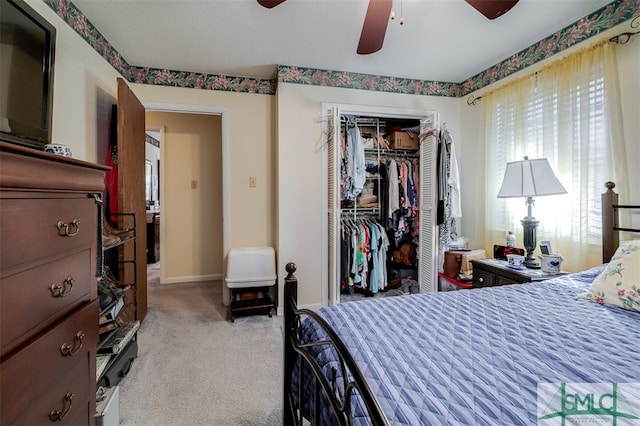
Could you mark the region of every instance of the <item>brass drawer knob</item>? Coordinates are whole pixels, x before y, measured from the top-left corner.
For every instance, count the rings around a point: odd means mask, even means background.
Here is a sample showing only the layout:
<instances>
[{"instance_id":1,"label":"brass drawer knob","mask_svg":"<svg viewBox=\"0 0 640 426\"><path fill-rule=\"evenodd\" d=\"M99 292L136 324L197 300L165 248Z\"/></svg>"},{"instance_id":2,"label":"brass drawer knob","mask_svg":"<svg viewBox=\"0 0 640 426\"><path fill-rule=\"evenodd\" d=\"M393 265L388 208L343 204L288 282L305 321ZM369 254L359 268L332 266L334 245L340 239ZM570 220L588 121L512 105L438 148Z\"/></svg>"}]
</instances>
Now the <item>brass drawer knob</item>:
<instances>
[{"instance_id":1,"label":"brass drawer knob","mask_svg":"<svg viewBox=\"0 0 640 426\"><path fill-rule=\"evenodd\" d=\"M74 394L70 392L67 392L63 399L63 406L62 410L52 409L49 415L51 422L62 421L63 419L70 410L72 406L72 399L74 396Z\"/></svg>"},{"instance_id":2,"label":"brass drawer knob","mask_svg":"<svg viewBox=\"0 0 640 426\"><path fill-rule=\"evenodd\" d=\"M64 231L64 235L71 237L76 235L79 231L79 226L80 222L76 219L74 219L68 224L60 220L57 223L57 227L60 231Z\"/></svg>"},{"instance_id":3,"label":"brass drawer knob","mask_svg":"<svg viewBox=\"0 0 640 426\"><path fill-rule=\"evenodd\" d=\"M85 335L83 331L78 331L75 336L73 345L65 343L59 348L63 356L72 356L78 352L82 347L82 341Z\"/></svg>"},{"instance_id":4,"label":"brass drawer knob","mask_svg":"<svg viewBox=\"0 0 640 426\"><path fill-rule=\"evenodd\" d=\"M63 286L56 283L51 284L50 289L51 292L54 297L64 297L71 293L73 286L74 278L70 276L63 281Z\"/></svg>"}]
</instances>

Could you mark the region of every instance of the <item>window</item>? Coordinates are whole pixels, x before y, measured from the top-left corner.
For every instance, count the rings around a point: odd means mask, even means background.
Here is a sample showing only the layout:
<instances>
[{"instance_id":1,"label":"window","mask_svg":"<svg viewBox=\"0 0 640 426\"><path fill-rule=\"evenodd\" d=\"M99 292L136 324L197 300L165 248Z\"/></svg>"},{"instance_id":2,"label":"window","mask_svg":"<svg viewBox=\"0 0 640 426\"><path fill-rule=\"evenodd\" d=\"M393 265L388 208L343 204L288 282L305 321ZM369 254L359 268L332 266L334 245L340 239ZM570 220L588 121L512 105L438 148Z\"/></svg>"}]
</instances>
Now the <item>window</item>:
<instances>
[{"instance_id":1,"label":"window","mask_svg":"<svg viewBox=\"0 0 640 426\"><path fill-rule=\"evenodd\" d=\"M486 153L487 228L493 241L502 241L507 231L523 232L519 221L527 214L523 199L498 199L497 194L503 179L506 163L522 159L525 155L531 158L547 158L558 177L567 190L567 194L536 198L532 213L540 222L537 232L538 241L550 239L560 252L570 253L584 257L590 246L599 246L601 239L601 222L600 195L604 190L604 183L609 180L622 181L623 177L617 175L615 153L624 152L624 142L613 140L612 126L618 125L610 117L610 104L617 100L615 90L607 90L608 62L612 60L615 68L615 58L606 58L611 48L606 42L568 56L544 68L537 73L514 81L483 96L486 124ZM585 265L577 265L575 269L584 269Z\"/></svg>"}]
</instances>

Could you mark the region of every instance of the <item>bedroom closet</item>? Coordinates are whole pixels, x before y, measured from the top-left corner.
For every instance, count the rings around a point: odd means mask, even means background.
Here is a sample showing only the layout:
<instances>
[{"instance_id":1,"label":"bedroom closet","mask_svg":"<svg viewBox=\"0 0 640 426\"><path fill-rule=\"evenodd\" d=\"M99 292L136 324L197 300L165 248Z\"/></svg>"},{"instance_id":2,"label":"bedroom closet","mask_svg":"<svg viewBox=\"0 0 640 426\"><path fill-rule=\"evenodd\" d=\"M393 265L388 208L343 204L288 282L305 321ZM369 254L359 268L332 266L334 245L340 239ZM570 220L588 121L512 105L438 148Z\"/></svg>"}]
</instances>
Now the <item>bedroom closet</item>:
<instances>
[{"instance_id":1,"label":"bedroom closet","mask_svg":"<svg viewBox=\"0 0 640 426\"><path fill-rule=\"evenodd\" d=\"M335 303L394 294L434 291L436 284L436 241L435 210L437 145L435 136L439 125L439 114L431 112L407 114L389 111L357 111L333 107L328 110L327 142L328 189L329 303Z\"/></svg>"}]
</instances>

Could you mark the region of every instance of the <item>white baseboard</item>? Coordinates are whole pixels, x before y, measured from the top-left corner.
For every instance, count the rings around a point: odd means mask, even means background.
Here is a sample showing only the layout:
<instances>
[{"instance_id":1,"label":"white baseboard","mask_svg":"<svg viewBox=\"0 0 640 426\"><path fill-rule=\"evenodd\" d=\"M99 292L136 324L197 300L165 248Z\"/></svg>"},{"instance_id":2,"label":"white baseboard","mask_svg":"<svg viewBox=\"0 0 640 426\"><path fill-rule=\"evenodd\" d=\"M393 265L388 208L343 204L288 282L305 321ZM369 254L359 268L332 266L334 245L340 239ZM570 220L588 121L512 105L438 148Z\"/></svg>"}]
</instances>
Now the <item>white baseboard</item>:
<instances>
[{"instance_id":1,"label":"white baseboard","mask_svg":"<svg viewBox=\"0 0 640 426\"><path fill-rule=\"evenodd\" d=\"M173 277L162 279L160 279L160 284L170 284L192 282L199 282L206 281L223 280L223 274L211 274L209 275L188 276L178 277Z\"/></svg>"}]
</instances>

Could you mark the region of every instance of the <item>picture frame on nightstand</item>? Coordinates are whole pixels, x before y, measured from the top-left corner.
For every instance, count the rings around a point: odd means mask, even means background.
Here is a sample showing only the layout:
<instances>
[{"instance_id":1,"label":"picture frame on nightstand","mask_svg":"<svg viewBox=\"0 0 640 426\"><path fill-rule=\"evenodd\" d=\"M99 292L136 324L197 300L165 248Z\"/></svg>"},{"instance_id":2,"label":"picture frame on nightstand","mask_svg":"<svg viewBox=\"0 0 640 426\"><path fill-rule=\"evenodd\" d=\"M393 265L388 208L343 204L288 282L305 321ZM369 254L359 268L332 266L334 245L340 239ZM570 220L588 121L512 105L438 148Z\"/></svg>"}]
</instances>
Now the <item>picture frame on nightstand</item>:
<instances>
[{"instance_id":1,"label":"picture frame on nightstand","mask_svg":"<svg viewBox=\"0 0 640 426\"><path fill-rule=\"evenodd\" d=\"M540 248L541 254L545 255L549 255L552 254L551 244L550 241L541 241L540 246Z\"/></svg>"}]
</instances>

